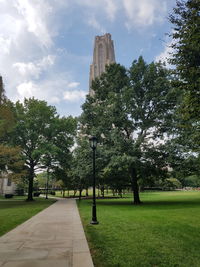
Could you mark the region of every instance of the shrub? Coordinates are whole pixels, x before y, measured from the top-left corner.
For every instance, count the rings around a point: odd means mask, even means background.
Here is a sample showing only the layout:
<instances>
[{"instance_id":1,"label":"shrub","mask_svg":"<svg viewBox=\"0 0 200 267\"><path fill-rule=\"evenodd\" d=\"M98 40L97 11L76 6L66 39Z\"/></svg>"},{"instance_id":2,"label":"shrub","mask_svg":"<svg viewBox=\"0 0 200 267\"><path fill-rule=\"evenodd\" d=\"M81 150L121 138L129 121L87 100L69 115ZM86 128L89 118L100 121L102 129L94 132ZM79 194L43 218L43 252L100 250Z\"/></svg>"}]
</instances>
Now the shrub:
<instances>
[{"instance_id":1,"label":"shrub","mask_svg":"<svg viewBox=\"0 0 200 267\"><path fill-rule=\"evenodd\" d=\"M11 198L15 195L12 194L5 194L5 198Z\"/></svg>"},{"instance_id":2,"label":"shrub","mask_svg":"<svg viewBox=\"0 0 200 267\"><path fill-rule=\"evenodd\" d=\"M39 197L40 193L41 192L34 192L33 195L35 197Z\"/></svg>"},{"instance_id":3,"label":"shrub","mask_svg":"<svg viewBox=\"0 0 200 267\"><path fill-rule=\"evenodd\" d=\"M165 180L162 185L163 190L174 190L182 187L182 185L178 179L174 178L169 178L165 179Z\"/></svg>"}]
</instances>

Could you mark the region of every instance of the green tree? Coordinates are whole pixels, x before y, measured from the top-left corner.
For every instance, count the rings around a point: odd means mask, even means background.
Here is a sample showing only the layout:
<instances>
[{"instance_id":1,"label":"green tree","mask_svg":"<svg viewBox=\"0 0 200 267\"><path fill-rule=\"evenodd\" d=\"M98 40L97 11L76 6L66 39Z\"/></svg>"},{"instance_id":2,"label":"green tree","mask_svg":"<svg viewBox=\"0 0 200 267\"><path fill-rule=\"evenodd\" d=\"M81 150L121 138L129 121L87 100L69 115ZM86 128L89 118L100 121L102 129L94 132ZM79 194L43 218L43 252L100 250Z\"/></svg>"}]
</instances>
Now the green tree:
<instances>
[{"instance_id":1,"label":"green tree","mask_svg":"<svg viewBox=\"0 0 200 267\"><path fill-rule=\"evenodd\" d=\"M0 75L0 144L0 177L6 177L4 176L11 178L15 180L15 182L19 181L25 174L24 165L24 163L22 159L21 151L20 147L12 146L9 144L8 139L8 135L12 132L16 122L13 110L13 104L7 99L5 95L5 91L3 85L2 77Z\"/></svg>"},{"instance_id":2,"label":"green tree","mask_svg":"<svg viewBox=\"0 0 200 267\"><path fill-rule=\"evenodd\" d=\"M33 180L35 176L35 172L38 170L45 169L49 171L58 168L62 163L66 161L67 156L70 152L70 148L73 144L72 132L74 128L72 130L72 124L75 125L72 118L59 118L54 107L48 106L46 102L37 100L33 98L31 99L25 99L23 104L18 102L16 103L15 108L17 122L12 137L13 143L21 147L28 171L28 178L29 182L28 193L28 200L33 200L32 196L33 188Z\"/></svg>"},{"instance_id":3,"label":"green tree","mask_svg":"<svg viewBox=\"0 0 200 267\"><path fill-rule=\"evenodd\" d=\"M118 64L107 66L106 71L101 77L93 82L92 88L95 93L93 97L88 96L83 106L82 123L83 125L82 130L89 134L97 135L101 146L105 149L110 157L109 163L106 168L106 174L111 173L116 176L117 185L127 184L126 178L128 178L132 186L134 194L134 204L140 204L138 181L144 174L145 165L153 165L157 168L161 169L166 164L159 147L159 141L168 130L175 103L175 93L171 88L171 77L169 71L160 63L146 64L141 56L138 61L134 61L128 73L126 69ZM121 171L121 175L116 175L116 168ZM152 155L157 155L157 158Z\"/></svg>"},{"instance_id":4,"label":"green tree","mask_svg":"<svg viewBox=\"0 0 200 267\"><path fill-rule=\"evenodd\" d=\"M47 176L50 177L50 175L56 179L62 181L63 188L65 187L69 188L70 186L71 178L69 174L70 172L72 161L72 153L71 151L74 144L76 133L77 121L78 120L70 116L66 118L62 117L63 118L56 117L52 122L51 126L46 131L45 135L47 139L46 148L46 153L42 156L42 161L44 165L47 169Z\"/></svg>"},{"instance_id":5,"label":"green tree","mask_svg":"<svg viewBox=\"0 0 200 267\"><path fill-rule=\"evenodd\" d=\"M169 63L175 64L176 66L175 72L179 79L175 86L182 90L183 99L181 107L180 114L179 114L182 119L182 127L189 132L189 139L193 138L195 142L199 142L200 136L200 130L199 126L200 120L200 74L200 10L200 4L199 0L188 0L186 1L177 1L174 10L173 14L170 15L169 19L173 26L173 31L171 35L174 41L172 45L173 49L172 57Z\"/></svg>"},{"instance_id":6,"label":"green tree","mask_svg":"<svg viewBox=\"0 0 200 267\"><path fill-rule=\"evenodd\" d=\"M72 186L74 190L79 190L79 196L81 199L81 195L84 188L87 192L89 185L90 187L92 183L91 181L92 171L92 167L91 150L89 146L88 141L85 137L81 136L83 137L78 137L76 140L76 146L73 152L73 158L71 172L72 181L71 179Z\"/></svg>"}]
</instances>

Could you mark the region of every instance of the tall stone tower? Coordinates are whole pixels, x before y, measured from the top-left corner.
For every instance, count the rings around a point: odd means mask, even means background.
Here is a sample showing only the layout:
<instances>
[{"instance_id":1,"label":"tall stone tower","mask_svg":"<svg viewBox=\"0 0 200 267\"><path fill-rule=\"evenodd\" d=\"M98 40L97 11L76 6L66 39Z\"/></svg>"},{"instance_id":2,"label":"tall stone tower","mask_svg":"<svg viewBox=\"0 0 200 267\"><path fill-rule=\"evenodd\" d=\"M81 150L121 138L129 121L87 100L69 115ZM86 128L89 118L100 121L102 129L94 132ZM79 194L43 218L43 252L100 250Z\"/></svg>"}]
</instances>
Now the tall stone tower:
<instances>
[{"instance_id":1,"label":"tall stone tower","mask_svg":"<svg viewBox=\"0 0 200 267\"><path fill-rule=\"evenodd\" d=\"M89 93L92 97L93 93L93 92L91 88L92 80L93 80L97 77L101 77L100 76L104 71L105 73L105 66L112 63L115 63L115 57L113 40L111 38L111 34L107 33L105 35L101 36L96 36L95 39L93 55L93 61L91 65L90 64L90 69L89 88Z\"/></svg>"}]
</instances>

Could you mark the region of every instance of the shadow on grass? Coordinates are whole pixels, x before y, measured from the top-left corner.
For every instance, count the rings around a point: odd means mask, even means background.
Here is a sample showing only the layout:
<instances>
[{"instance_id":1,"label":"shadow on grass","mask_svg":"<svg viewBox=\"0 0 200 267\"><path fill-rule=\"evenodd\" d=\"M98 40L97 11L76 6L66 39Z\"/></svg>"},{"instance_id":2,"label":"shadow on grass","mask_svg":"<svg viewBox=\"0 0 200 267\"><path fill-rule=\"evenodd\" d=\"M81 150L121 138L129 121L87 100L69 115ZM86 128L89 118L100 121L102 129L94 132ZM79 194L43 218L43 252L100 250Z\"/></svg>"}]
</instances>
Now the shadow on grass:
<instances>
[{"instance_id":1,"label":"shadow on grass","mask_svg":"<svg viewBox=\"0 0 200 267\"><path fill-rule=\"evenodd\" d=\"M167 209L180 208L184 208L199 207L200 205L200 199L195 199L190 200L163 200L153 201L147 200L149 201L143 201L142 204L138 205L134 205L133 200L129 200L114 201L110 200L102 201L98 201L97 204L99 206L132 206L136 208L143 208L141 207L150 208L163 209L163 208Z\"/></svg>"}]
</instances>

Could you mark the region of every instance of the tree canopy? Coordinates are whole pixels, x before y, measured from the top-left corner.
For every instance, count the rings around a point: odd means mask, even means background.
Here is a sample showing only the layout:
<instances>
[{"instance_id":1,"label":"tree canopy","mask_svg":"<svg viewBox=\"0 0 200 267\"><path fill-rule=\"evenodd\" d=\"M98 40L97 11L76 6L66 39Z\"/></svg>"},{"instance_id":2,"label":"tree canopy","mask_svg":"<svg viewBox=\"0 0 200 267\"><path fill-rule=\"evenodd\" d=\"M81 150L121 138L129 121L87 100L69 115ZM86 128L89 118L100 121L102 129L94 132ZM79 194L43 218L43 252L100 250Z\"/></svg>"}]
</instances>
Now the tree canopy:
<instances>
[{"instance_id":1,"label":"tree canopy","mask_svg":"<svg viewBox=\"0 0 200 267\"><path fill-rule=\"evenodd\" d=\"M35 171L47 168L59 167L62 163L62 161L66 161L69 150L73 143L73 136L75 132L76 124L72 118L59 118L54 107L48 106L46 102L32 98L30 99L25 99L23 103L17 102L15 106L16 123L15 128L11 136L12 143L21 147L26 166L27 167L29 183L28 200L32 200L33 184L33 180L35 176Z\"/></svg>"},{"instance_id":2,"label":"tree canopy","mask_svg":"<svg viewBox=\"0 0 200 267\"><path fill-rule=\"evenodd\" d=\"M142 178L145 169L145 176L149 175L145 166L152 167L148 169L158 168L160 172L165 164L163 146L160 150L161 145L160 141L164 136L168 129L171 116L175 107L175 93L171 86L171 79L170 72L160 63L155 63L147 64L141 56L138 60L135 60L129 70L118 64L107 65L106 72L93 82L92 88L94 92L94 96L88 96L84 105L81 120L83 133L89 134L93 134L97 135L102 149L106 151L107 158L103 169L107 175L114 176L119 182L121 178L121 185L131 184L134 192L134 204L140 204L138 188L138 179Z\"/></svg>"},{"instance_id":3,"label":"tree canopy","mask_svg":"<svg viewBox=\"0 0 200 267\"><path fill-rule=\"evenodd\" d=\"M186 126L193 128L195 127L196 131L199 131L200 111L200 45L200 4L199 0L192 0L182 1L176 1L176 6L173 11L169 18L170 22L173 24L173 30L171 36L173 38L173 42L172 46L173 50L172 55L170 62L176 66L175 72L178 76L178 87L181 88L183 95L183 100L182 105L181 112L185 120L191 120Z\"/></svg>"}]
</instances>

